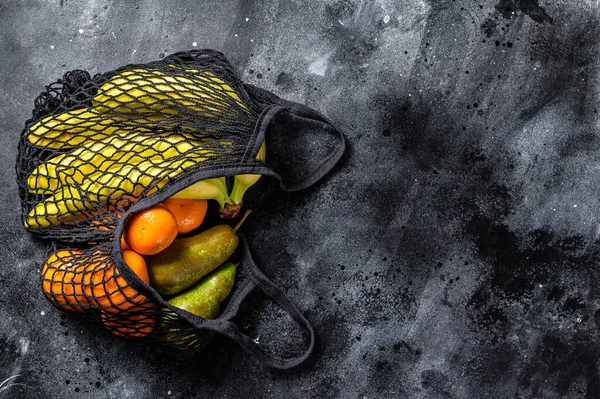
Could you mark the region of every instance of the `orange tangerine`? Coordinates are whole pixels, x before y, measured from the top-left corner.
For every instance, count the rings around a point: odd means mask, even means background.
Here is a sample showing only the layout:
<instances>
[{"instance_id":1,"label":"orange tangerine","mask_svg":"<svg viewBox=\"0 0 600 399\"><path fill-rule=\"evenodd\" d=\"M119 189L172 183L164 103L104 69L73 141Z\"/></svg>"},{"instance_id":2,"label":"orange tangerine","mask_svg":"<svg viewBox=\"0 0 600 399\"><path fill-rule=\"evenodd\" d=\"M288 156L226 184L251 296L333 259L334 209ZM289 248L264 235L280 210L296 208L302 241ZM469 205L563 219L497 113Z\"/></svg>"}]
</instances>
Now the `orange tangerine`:
<instances>
[{"instance_id":1,"label":"orange tangerine","mask_svg":"<svg viewBox=\"0 0 600 399\"><path fill-rule=\"evenodd\" d=\"M142 255L153 255L158 253L167 248L175 239L178 233L177 224L175 217L168 208L161 204L132 215L127 222L125 229L125 241L129 248Z\"/></svg>"},{"instance_id":2,"label":"orange tangerine","mask_svg":"<svg viewBox=\"0 0 600 399\"><path fill-rule=\"evenodd\" d=\"M208 201L205 199L183 199L171 198L166 200L163 204L172 212L176 219L179 234L189 233L199 227L202 223L206 215L208 207Z\"/></svg>"}]
</instances>

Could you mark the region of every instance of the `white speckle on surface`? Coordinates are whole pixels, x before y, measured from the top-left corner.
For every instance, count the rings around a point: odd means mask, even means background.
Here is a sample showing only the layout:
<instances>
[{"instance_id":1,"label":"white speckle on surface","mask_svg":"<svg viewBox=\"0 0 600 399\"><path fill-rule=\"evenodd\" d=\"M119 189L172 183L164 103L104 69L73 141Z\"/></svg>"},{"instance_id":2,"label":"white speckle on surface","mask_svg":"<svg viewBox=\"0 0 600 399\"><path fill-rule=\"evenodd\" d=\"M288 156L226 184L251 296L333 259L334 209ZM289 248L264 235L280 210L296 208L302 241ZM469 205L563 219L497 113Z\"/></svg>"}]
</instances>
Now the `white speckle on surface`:
<instances>
[{"instance_id":1,"label":"white speckle on surface","mask_svg":"<svg viewBox=\"0 0 600 399\"><path fill-rule=\"evenodd\" d=\"M249 20L249 18L246 18L245 21L248 22Z\"/></svg>"},{"instance_id":2,"label":"white speckle on surface","mask_svg":"<svg viewBox=\"0 0 600 399\"><path fill-rule=\"evenodd\" d=\"M315 75L324 76L326 71L328 67L328 62L330 55L331 57L332 52L330 52L313 61L308 67L308 72Z\"/></svg>"},{"instance_id":3,"label":"white speckle on surface","mask_svg":"<svg viewBox=\"0 0 600 399\"><path fill-rule=\"evenodd\" d=\"M198 46L197 45L197 42L193 42L192 45L194 47Z\"/></svg>"},{"instance_id":4,"label":"white speckle on surface","mask_svg":"<svg viewBox=\"0 0 600 399\"><path fill-rule=\"evenodd\" d=\"M572 206L575 208L577 208L577 204L576 204Z\"/></svg>"},{"instance_id":5,"label":"white speckle on surface","mask_svg":"<svg viewBox=\"0 0 600 399\"><path fill-rule=\"evenodd\" d=\"M27 353L30 342L29 338L23 337L19 339L19 342L20 348L19 348L21 355L25 355Z\"/></svg>"},{"instance_id":6,"label":"white speckle on surface","mask_svg":"<svg viewBox=\"0 0 600 399\"><path fill-rule=\"evenodd\" d=\"M136 49L133 49L133 52L131 53L135 54L136 53Z\"/></svg>"},{"instance_id":7,"label":"white speckle on surface","mask_svg":"<svg viewBox=\"0 0 600 399\"><path fill-rule=\"evenodd\" d=\"M81 34L85 31L83 29L79 29L78 33L79 32Z\"/></svg>"},{"instance_id":8,"label":"white speckle on surface","mask_svg":"<svg viewBox=\"0 0 600 399\"><path fill-rule=\"evenodd\" d=\"M50 49L54 49L56 47L54 45L50 45Z\"/></svg>"},{"instance_id":9,"label":"white speckle on surface","mask_svg":"<svg viewBox=\"0 0 600 399\"><path fill-rule=\"evenodd\" d=\"M172 392L170 390L166 393L169 395L171 395Z\"/></svg>"},{"instance_id":10,"label":"white speckle on surface","mask_svg":"<svg viewBox=\"0 0 600 399\"><path fill-rule=\"evenodd\" d=\"M45 311L42 310L40 313L40 315L44 316L45 315Z\"/></svg>"},{"instance_id":11,"label":"white speckle on surface","mask_svg":"<svg viewBox=\"0 0 600 399\"><path fill-rule=\"evenodd\" d=\"M390 17L391 16L388 15L384 16L383 21L385 24L389 23L390 19Z\"/></svg>"},{"instance_id":12,"label":"white speckle on surface","mask_svg":"<svg viewBox=\"0 0 600 399\"><path fill-rule=\"evenodd\" d=\"M233 35L236 37L238 37L238 34Z\"/></svg>"}]
</instances>

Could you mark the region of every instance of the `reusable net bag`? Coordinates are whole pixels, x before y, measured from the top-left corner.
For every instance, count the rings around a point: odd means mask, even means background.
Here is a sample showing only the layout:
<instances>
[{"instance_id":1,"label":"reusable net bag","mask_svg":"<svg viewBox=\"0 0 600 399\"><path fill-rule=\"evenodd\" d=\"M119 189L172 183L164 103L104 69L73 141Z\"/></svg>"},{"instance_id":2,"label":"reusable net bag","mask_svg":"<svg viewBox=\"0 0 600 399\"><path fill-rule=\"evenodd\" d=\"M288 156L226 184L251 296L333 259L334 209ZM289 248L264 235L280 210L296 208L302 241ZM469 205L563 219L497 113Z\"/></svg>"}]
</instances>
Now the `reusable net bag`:
<instances>
[{"instance_id":1,"label":"reusable net bag","mask_svg":"<svg viewBox=\"0 0 600 399\"><path fill-rule=\"evenodd\" d=\"M244 174L268 175L279 179L283 190L294 191L307 188L322 178L340 160L345 148L345 138L326 117L304 105L283 100L271 93L242 82L222 54L211 49L176 53L156 62L127 66L91 77L86 71L74 70L50 86L36 99L32 119L28 120L20 138L16 168L24 227L30 232L52 242L51 255L42 267L42 288L48 299L60 309L81 314L101 323L114 334L126 338L158 341L180 348L204 347L216 331L233 339L246 350L273 367L288 368L300 363L311 353L315 335L309 322L289 299L256 266L244 237L240 232L238 251L233 256L239 263L235 286L217 319L204 319L170 304L155 290L143 281L124 261L120 239L129 216L155 205L197 182ZM339 143L315 170L294 181L288 181L257 158L272 118L283 112L330 125L339 135ZM234 321L243 301L254 288L259 288L304 327L310 336L308 348L300 357L283 359L266 352L248 336L239 331Z\"/></svg>"}]
</instances>

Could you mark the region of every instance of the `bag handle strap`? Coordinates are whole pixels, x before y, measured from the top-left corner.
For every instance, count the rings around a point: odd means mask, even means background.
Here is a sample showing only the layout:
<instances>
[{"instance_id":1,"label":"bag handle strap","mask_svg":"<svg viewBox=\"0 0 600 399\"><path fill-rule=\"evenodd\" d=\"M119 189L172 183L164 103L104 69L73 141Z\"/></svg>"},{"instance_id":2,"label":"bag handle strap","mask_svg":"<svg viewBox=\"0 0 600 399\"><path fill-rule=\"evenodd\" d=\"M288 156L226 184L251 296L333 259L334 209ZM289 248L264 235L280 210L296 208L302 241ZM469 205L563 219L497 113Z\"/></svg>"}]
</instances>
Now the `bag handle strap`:
<instances>
[{"instance_id":1,"label":"bag handle strap","mask_svg":"<svg viewBox=\"0 0 600 399\"><path fill-rule=\"evenodd\" d=\"M258 152L261 145L265 137L267 128L275 116L285 111L297 116L315 120L322 122L331 126L338 135L339 141L335 148L326 156L316 168L298 179L291 181L283 178L277 173L269 174L279 179L281 187L284 191L299 191L308 188L323 178L339 161L345 152L346 146L346 138L342 131L336 127L334 123L321 113L305 105L298 103L284 100L271 93L252 85L246 85L246 89L254 98L263 103L271 103L263 111L258 118L255 129L246 152L243 157L243 162L251 161Z\"/></svg>"},{"instance_id":2,"label":"bag handle strap","mask_svg":"<svg viewBox=\"0 0 600 399\"><path fill-rule=\"evenodd\" d=\"M269 366L280 369L287 369L297 366L306 360L312 352L315 342L315 335L311 324L291 300L287 297L283 291L272 283L260 270L253 259L246 238L239 232L242 251L242 263L247 274L247 280L236 290L227 307L220 317L214 320L201 319L197 327L206 328L225 335L237 342L241 348L255 357L263 363ZM302 327L308 331L310 339L309 345L300 356L290 358L283 358L267 352L249 336L240 331L232 319L238 312L240 306L251 291L255 288L259 289L291 316Z\"/></svg>"}]
</instances>

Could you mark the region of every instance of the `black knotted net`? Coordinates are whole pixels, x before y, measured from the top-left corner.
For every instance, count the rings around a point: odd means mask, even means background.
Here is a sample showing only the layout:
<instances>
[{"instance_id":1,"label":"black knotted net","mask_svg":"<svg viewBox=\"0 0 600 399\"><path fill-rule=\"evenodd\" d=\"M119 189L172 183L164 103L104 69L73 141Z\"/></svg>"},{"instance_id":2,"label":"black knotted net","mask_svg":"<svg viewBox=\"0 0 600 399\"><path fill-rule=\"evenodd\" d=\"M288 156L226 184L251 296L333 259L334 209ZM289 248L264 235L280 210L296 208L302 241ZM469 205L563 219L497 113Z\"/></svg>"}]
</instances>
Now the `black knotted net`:
<instances>
[{"instance_id":1,"label":"black knotted net","mask_svg":"<svg viewBox=\"0 0 600 399\"><path fill-rule=\"evenodd\" d=\"M108 240L119 218L133 203L162 189L183 176L200 169L207 170L239 163L246 150L262 107L248 93L220 53L205 51L176 53L160 61L142 65L130 65L92 78L85 71L72 71L50 86L36 100L32 119L27 122L19 146L17 172L25 228L41 237L72 243Z\"/></svg>"},{"instance_id":2,"label":"black knotted net","mask_svg":"<svg viewBox=\"0 0 600 399\"><path fill-rule=\"evenodd\" d=\"M343 134L337 148L324 160L319 168L298 181L289 183L256 159L271 118L283 111L331 124L326 118L310 108L282 100L267 91L242 83L222 54L211 49L177 53L156 62L127 66L94 76L79 70L68 72L36 98L32 118L26 122L19 144L16 169L24 228L37 236L53 243L41 273L42 290L49 301L62 310L83 315L101 324L112 333L123 338L153 340L184 349L203 347L216 332L228 335L248 351L274 367L287 368L304 361L312 349L314 337L310 324L287 297L264 276L253 262L245 240L241 240L243 249L232 257L239 262L232 292L216 320L207 320L171 305L124 261L120 239L129 215L157 204L197 181L245 173L266 174L278 178L285 190L300 190L313 184L337 163L344 150ZM302 356L285 360L267 354L247 336L240 332L232 321L245 297L255 288L261 289L310 332L310 346Z\"/></svg>"}]
</instances>

